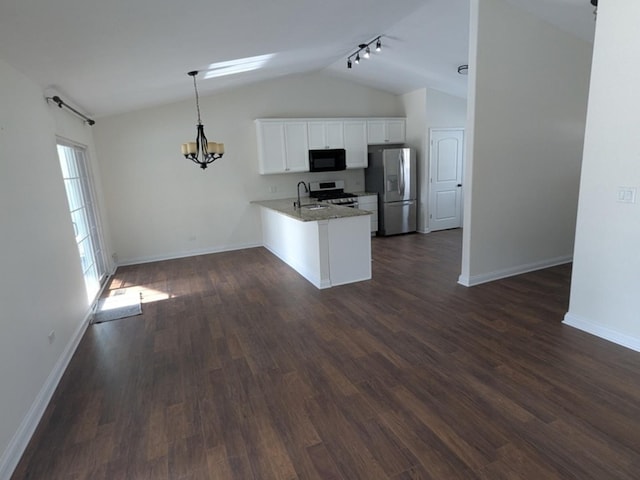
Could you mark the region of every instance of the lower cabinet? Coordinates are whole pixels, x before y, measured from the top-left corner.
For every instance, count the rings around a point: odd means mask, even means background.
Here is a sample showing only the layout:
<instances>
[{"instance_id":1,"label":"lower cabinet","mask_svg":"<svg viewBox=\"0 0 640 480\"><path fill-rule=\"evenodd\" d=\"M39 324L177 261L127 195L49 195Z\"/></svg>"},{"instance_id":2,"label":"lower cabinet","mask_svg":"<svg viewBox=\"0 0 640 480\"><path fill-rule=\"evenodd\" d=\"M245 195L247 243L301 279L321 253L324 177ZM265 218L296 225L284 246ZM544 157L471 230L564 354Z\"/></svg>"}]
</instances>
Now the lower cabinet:
<instances>
[{"instance_id":1,"label":"lower cabinet","mask_svg":"<svg viewBox=\"0 0 640 480\"><path fill-rule=\"evenodd\" d=\"M370 195L358 195L358 209L364 210L372 212L372 214L370 218L371 222L371 234L377 232L378 228L378 199L376 194Z\"/></svg>"},{"instance_id":2,"label":"lower cabinet","mask_svg":"<svg viewBox=\"0 0 640 480\"><path fill-rule=\"evenodd\" d=\"M307 221L303 221L274 209L261 205L261 218L263 243L266 248L294 269L316 287L320 289L371 279L371 242L367 215L354 216Z\"/></svg>"}]
</instances>

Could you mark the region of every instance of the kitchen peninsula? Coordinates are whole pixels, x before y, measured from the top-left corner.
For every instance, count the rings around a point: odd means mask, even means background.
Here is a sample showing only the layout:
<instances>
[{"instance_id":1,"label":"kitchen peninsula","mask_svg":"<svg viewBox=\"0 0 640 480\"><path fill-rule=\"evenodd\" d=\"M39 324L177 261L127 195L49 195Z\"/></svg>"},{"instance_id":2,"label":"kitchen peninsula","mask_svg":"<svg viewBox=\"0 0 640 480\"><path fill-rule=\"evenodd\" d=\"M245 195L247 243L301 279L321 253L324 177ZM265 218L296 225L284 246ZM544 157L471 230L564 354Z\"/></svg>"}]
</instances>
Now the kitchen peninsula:
<instances>
[{"instance_id":1,"label":"kitchen peninsula","mask_svg":"<svg viewBox=\"0 0 640 480\"><path fill-rule=\"evenodd\" d=\"M371 255L370 212L341 206L320 203L294 208L294 199L284 199L251 202L261 207L263 245L319 289L371 279Z\"/></svg>"}]
</instances>

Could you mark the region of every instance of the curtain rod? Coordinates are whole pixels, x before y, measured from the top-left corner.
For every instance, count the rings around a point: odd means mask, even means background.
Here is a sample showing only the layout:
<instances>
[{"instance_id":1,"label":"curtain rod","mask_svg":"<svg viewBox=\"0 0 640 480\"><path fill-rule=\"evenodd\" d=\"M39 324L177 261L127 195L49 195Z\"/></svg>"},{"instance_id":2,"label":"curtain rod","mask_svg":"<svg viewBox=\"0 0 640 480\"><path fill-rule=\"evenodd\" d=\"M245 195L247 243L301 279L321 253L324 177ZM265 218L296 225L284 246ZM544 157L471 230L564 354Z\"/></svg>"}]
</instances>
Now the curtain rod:
<instances>
[{"instance_id":1,"label":"curtain rod","mask_svg":"<svg viewBox=\"0 0 640 480\"><path fill-rule=\"evenodd\" d=\"M58 95L51 97L46 97L47 101L51 100L57 104L59 108L64 107L71 111L78 116L85 120L87 124L91 126L95 124L95 121L85 115L69 105L64 102Z\"/></svg>"}]
</instances>

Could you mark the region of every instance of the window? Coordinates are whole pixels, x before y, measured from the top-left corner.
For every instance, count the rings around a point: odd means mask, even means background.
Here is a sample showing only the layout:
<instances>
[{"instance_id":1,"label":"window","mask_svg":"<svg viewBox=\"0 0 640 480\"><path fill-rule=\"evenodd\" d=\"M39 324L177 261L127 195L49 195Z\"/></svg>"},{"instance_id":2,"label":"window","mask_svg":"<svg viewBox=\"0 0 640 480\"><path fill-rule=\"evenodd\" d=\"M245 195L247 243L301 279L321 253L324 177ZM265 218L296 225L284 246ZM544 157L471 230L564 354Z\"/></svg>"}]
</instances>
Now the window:
<instances>
[{"instance_id":1,"label":"window","mask_svg":"<svg viewBox=\"0 0 640 480\"><path fill-rule=\"evenodd\" d=\"M59 140L57 148L67 196L71 218L77 244L89 302L94 300L99 291L101 282L106 278L106 271L96 205L94 200L93 187L85 148Z\"/></svg>"}]
</instances>

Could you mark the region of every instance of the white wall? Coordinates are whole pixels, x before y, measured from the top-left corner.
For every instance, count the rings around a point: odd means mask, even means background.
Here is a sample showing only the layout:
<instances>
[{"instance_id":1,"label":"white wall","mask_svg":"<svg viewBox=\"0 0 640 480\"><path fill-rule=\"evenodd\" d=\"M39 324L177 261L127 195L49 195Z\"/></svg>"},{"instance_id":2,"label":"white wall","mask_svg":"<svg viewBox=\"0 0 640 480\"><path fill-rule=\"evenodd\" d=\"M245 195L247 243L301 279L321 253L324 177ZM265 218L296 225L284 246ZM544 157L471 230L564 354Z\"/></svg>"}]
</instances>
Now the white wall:
<instances>
[{"instance_id":1,"label":"white wall","mask_svg":"<svg viewBox=\"0 0 640 480\"><path fill-rule=\"evenodd\" d=\"M426 175L425 170L428 170L425 129L426 123L426 99L427 89L423 88L406 94L401 97L404 106L406 119L406 145L415 149L416 153L417 174L419 179L417 183L418 192L418 208L417 212L418 220L417 231L424 231L424 224L423 219L428 209L428 198L424 192L428 192L427 187L423 180Z\"/></svg>"},{"instance_id":2,"label":"white wall","mask_svg":"<svg viewBox=\"0 0 640 480\"><path fill-rule=\"evenodd\" d=\"M85 326L89 308L56 150L56 133L74 137L83 127L76 127L58 116L64 113L47 104L40 87L0 59L0 245L0 263L2 270L0 277L0 398L0 478L8 478L19 458L48 401ZM55 329L55 340L49 345L48 334ZM85 132L78 141L90 139L90 133Z\"/></svg>"},{"instance_id":3,"label":"white wall","mask_svg":"<svg viewBox=\"0 0 640 480\"><path fill-rule=\"evenodd\" d=\"M640 195L633 204L617 203L617 187L622 186L640 189L640 137L638 133L637 113L640 109L640 96L637 89L640 84L640 66L629 59L636 59L640 53L640 34L637 24L640 13L640 3L635 0L619 0L615 2L603 2L598 12L580 192L570 304L565 322L640 351L640 199Z\"/></svg>"},{"instance_id":4,"label":"white wall","mask_svg":"<svg viewBox=\"0 0 640 480\"><path fill-rule=\"evenodd\" d=\"M466 120L466 99L453 96L440 91L428 88L423 88L406 94L401 97L404 107L407 120L406 133L406 144L416 150L417 154L418 176L418 232L428 232L429 204L429 153L429 128L464 127Z\"/></svg>"},{"instance_id":5,"label":"white wall","mask_svg":"<svg viewBox=\"0 0 640 480\"><path fill-rule=\"evenodd\" d=\"M503 0L471 0L471 19L469 95L469 122L467 126L467 159L465 181L465 211L461 284L470 285L568 261L572 257L592 46L523 11Z\"/></svg>"},{"instance_id":6,"label":"white wall","mask_svg":"<svg viewBox=\"0 0 640 480\"><path fill-rule=\"evenodd\" d=\"M466 123L467 109L467 100L464 98L456 97L440 91L432 89L427 89L426 106L426 116L427 128L443 128L452 127L450 128L464 127Z\"/></svg>"},{"instance_id":7,"label":"white wall","mask_svg":"<svg viewBox=\"0 0 640 480\"><path fill-rule=\"evenodd\" d=\"M404 114L402 103L397 96L355 84L320 73L287 77L201 98L202 120L209 140L225 142L226 155L203 171L180 155L180 145L195 138L195 106L193 98L173 104L100 119L94 128L114 249L121 264L260 245L261 238L258 208L249 204L251 200L293 197L298 180L319 180L327 178L345 178L347 190L364 190L363 170L319 174L259 175L254 118L268 117L400 116ZM185 77L185 92L191 88Z\"/></svg>"},{"instance_id":8,"label":"white wall","mask_svg":"<svg viewBox=\"0 0 640 480\"><path fill-rule=\"evenodd\" d=\"M422 198L426 205L429 206L429 175L430 157L429 130L432 128L464 128L466 123L467 111L467 99L456 97L434 89L427 89L426 104L426 117L425 150L426 164L421 181L425 187L422 192ZM421 227L421 231L428 231L429 227L429 210L428 208L423 211L422 218L419 218L419 223Z\"/></svg>"}]
</instances>

